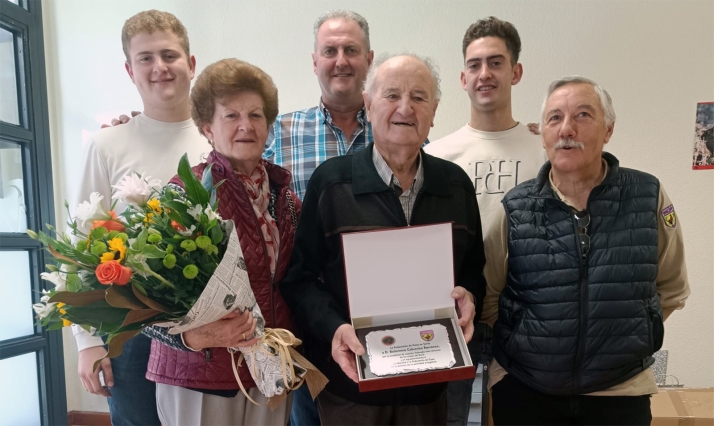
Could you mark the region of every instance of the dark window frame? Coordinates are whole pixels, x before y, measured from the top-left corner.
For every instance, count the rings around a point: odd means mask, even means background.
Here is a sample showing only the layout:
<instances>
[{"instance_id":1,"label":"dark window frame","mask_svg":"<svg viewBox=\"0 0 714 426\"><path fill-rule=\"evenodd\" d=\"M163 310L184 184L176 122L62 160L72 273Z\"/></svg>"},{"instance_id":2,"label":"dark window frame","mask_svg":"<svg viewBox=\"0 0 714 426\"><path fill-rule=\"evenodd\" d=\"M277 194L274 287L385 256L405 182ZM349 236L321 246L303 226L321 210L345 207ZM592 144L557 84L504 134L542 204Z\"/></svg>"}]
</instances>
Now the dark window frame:
<instances>
[{"instance_id":1,"label":"dark window frame","mask_svg":"<svg viewBox=\"0 0 714 426\"><path fill-rule=\"evenodd\" d=\"M0 122L0 138L22 148L22 155L28 230L46 230L45 224L55 224L50 137L41 4L39 0L20 0L20 6L5 0L0 0L0 19L4 28L20 34L21 47L16 43L16 72L18 77L18 92L20 125L16 125ZM68 425L62 335L61 331L48 332L36 325L33 334L0 342L0 360L28 353L35 353L37 358L37 370L41 420L43 425ZM39 301L40 290L46 286L39 276L50 258L37 242L22 233L0 233L0 251L24 251L29 252L31 285L33 303Z\"/></svg>"}]
</instances>

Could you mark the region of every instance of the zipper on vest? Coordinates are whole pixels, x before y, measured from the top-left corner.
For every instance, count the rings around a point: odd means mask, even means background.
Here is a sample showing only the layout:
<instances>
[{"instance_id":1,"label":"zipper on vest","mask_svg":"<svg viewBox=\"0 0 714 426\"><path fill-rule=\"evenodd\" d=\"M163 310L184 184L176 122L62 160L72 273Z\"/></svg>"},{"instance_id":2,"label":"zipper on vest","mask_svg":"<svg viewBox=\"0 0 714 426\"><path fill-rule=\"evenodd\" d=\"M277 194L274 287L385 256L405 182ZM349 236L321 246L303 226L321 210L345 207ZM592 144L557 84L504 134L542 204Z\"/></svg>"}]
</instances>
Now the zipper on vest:
<instances>
[{"instance_id":1,"label":"zipper on vest","mask_svg":"<svg viewBox=\"0 0 714 426\"><path fill-rule=\"evenodd\" d=\"M580 258L581 271L580 276L580 323L578 337L578 342L576 358L574 369L574 375L576 390L579 390L581 386L581 372L585 351L585 344L587 331L588 311L588 287L587 262L581 255ZM576 238L578 237L576 233Z\"/></svg>"},{"instance_id":2,"label":"zipper on vest","mask_svg":"<svg viewBox=\"0 0 714 426\"><path fill-rule=\"evenodd\" d=\"M207 348L206 350L205 348L205 355L206 363L210 363L212 354L212 350L211 348Z\"/></svg>"},{"instance_id":3,"label":"zipper on vest","mask_svg":"<svg viewBox=\"0 0 714 426\"><path fill-rule=\"evenodd\" d=\"M587 336L589 288L588 269L589 252L583 257L580 251L581 250L578 226L571 209L567 206L566 207L570 210L571 220L573 224L575 243L577 248L580 267L580 307L578 339L576 358L574 368L574 373L575 391L578 393L582 386L581 379L581 372L585 351ZM588 208L590 204L590 196L586 204L586 210L590 211Z\"/></svg>"}]
</instances>

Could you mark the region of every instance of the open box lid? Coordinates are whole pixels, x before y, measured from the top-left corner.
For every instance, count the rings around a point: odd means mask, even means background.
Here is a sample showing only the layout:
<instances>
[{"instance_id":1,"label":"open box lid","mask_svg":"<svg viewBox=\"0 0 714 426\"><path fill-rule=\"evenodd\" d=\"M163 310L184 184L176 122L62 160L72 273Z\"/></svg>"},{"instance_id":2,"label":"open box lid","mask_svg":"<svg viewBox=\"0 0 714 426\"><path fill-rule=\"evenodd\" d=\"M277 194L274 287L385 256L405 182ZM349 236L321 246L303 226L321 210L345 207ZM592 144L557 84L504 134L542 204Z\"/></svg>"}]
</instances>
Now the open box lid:
<instances>
[{"instance_id":1,"label":"open box lid","mask_svg":"<svg viewBox=\"0 0 714 426\"><path fill-rule=\"evenodd\" d=\"M350 316L354 318L377 316L448 307L454 307L454 302L450 295L454 287L452 232L452 223L437 224L343 234L342 239Z\"/></svg>"}]
</instances>

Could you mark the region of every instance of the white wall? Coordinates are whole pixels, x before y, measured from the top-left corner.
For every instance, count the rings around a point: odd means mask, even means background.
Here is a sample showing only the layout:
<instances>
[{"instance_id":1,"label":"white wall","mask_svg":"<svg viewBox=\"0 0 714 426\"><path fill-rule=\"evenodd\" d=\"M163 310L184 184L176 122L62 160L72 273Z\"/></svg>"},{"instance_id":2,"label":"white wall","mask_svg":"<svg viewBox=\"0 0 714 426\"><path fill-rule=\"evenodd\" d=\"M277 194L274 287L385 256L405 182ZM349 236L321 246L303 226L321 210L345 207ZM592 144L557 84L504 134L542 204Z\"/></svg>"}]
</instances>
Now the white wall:
<instances>
[{"instance_id":1,"label":"white wall","mask_svg":"<svg viewBox=\"0 0 714 426\"><path fill-rule=\"evenodd\" d=\"M516 24L523 42L524 79L514 90L514 116L524 122L537 121L543 93L551 80L567 74L581 74L599 82L612 93L618 118L615 133L608 147L624 165L658 175L674 201L684 232L692 294L684 311L677 312L668 320L664 349L670 350L668 372L690 387L714 387L714 171L691 171L696 101L714 100L714 1L447 1L439 0L397 1L308 1L58 0L43 2L57 223L64 222L63 200L71 194L77 183L83 140L111 117L141 108L141 101L124 70L120 33L124 21L138 11L153 8L174 12L187 27L200 72L209 63L232 55L256 64L273 76L280 91L281 113L317 104L320 91L311 66L312 24L318 14L341 6L361 13L370 21L372 46L377 53L410 50L433 58L441 68L443 97L430 138L436 139L463 125L468 119L468 97L457 82L463 62L460 41L469 23L492 14ZM103 399L86 395L76 377L76 347L71 336L66 336L65 351L69 410L106 410Z\"/></svg>"}]
</instances>

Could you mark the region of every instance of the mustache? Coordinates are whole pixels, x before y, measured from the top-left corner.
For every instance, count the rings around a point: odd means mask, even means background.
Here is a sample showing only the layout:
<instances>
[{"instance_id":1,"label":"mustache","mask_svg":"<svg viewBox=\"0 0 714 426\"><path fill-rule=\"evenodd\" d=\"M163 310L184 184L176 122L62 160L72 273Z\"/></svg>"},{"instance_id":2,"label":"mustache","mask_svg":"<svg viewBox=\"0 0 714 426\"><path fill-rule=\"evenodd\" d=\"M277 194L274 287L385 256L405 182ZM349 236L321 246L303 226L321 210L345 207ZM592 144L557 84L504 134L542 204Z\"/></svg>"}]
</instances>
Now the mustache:
<instances>
[{"instance_id":1,"label":"mustache","mask_svg":"<svg viewBox=\"0 0 714 426\"><path fill-rule=\"evenodd\" d=\"M584 149L584 144L573 139L565 138L567 139L560 139L558 143L554 146L554 149L557 150L565 148L577 148L581 150L582 152Z\"/></svg>"}]
</instances>

